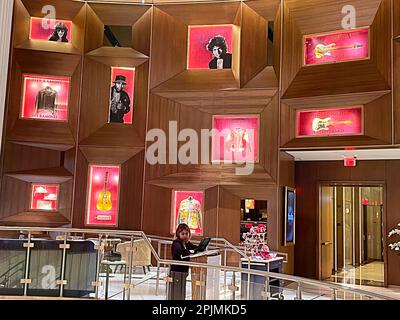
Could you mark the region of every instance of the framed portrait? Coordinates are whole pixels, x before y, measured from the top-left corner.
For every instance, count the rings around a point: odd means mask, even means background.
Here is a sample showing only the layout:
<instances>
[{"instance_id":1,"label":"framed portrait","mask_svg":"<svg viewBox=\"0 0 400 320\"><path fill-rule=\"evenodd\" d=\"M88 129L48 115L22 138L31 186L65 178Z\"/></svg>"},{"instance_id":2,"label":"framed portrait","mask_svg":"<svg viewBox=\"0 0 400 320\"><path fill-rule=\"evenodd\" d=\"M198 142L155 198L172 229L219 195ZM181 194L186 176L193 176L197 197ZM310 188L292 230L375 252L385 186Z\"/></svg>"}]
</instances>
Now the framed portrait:
<instances>
[{"instance_id":1,"label":"framed portrait","mask_svg":"<svg viewBox=\"0 0 400 320\"><path fill-rule=\"evenodd\" d=\"M369 28L361 28L359 29L353 29L313 35L307 35L303 37L304 45L304 66L325 64L367 59L370 57L370 32Z\"/></svg>"},{"instance_id":2,"label":"framed portrait","mask_svg":"<svg viewBox=\"0 0 400 320\"><path fill-rule=\"evenodd\" d=\"M296 122L296 137L314 137L319 136L323 137L332 136L341 136L362 135L364 130L363 125L363 106L355 106L353 107L349 107L326 109L298 110L296 114L297 121Z\"/></svg>"},{"instance_id":3,"label":"framed portrait","mask_svg":"<svg viewBox=\"0 0 400 320\"><path fill-rule=\"evenodd\" d=\"M37 75L23 74L23 88L20 112L20 118L25 119L45 120L56 121L68 121L68 103L69 99L70 77L60 77Z\"/></svg>"},{"instance_id":4,"label":"framed portrait","mask_svg":"<svg viewBox=\"0 0 400 320\"><path fill-rule=\"evenodd\" d=\"M212 162L225 162L229 163L242 162L259 162L259 115L240 115L236 116L214 115L213 118L213 127L214 131L212 137Z\"/></svg>"},{"instance_id":5,"label":"framed portrait","mask_svg":"<svg viewBox=\"0 0 400 320\"><path fill-rule=\"evenodd\" d=\"M35 211L58 211L59 189L59 185L55 184L39 184L33 183L31 189L31 193L30 210Z\"/></svg>"},{"instance_id":6,"label":"framed portrait","mask_svg":"<svg viewBox=\"0 0 400 320\"><path fill-rule=\"evenodd\" d=\"M296 200L296 196L295 189L286 187L284 189L284 221L283 240L284 246L295 245L295 232Z\"/></svg>"},{"instance_id":7,"label":"framed portrait","mask_svg":"<svg viewBox=\"0 0 400 320\"><path fill-rule=\"evenodd\" d=\"M188 31L188 48L187 69L231 69L232 65L233 25L198 25L194 26L189 26Z\"/></svg>"},{"instance_id":8,"label":"framed portrait","mask_svg":"<svg viewBox=\"0 0 400 320\"><path fill-rule=\"evenodd\" d=\"M51 19L45 18L41 18L31 17L30 24L30 28L29 39L32 40L47 41L54 42L67 43L71 43L72 35L72 21Z\"/></svg>"},{"instance_id":9,"label":"framed portrait","mask_svg":"<svg viewBox=\"0 0 400 320\"><path fill-rule=\"evenodd\" d=\"M172 213L171 234L175 234L176 229L178 225L183 223L188 225L191 231L191 235L201 236L203 235L204 225L204 191L175 191L175 189L172 193Z\"/></svg>"},{"instance_id":10,"label":"framed portrait","mask_svg":"<svg viewBox=\"0 0 400 320\"><path fill-rule=\"evenodd\" d=\"M135 68L131 68L111 67L111 84L110 95L109 118L109 123L133 124L134 94Z\"/></svg>"},{"instance_id":11,"label":"framed portrait","mask_svg":"<svg viewBox=\"0 0 400 320\"><path fill-rule=\"evenodd\" d=\"M87 200L86 225L91 225L117 227L118 223L119 200L120 180L120 166L110 165L89 165L88 184Z\"/></svg>"}]
</instances>

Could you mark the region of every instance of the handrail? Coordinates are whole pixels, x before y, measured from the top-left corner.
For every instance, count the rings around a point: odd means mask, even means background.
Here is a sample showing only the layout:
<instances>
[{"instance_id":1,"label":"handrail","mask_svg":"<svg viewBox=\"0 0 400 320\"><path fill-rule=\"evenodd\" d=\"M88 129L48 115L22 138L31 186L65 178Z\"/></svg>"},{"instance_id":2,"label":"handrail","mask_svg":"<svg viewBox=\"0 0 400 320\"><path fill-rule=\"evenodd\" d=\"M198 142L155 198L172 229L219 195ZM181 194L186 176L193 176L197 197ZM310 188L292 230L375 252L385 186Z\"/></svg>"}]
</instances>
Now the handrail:
<instances>
[{"instance_id":1,"label":"handrail","mask_svg":"<svg viewBox=\"0 0 400 320\"><path fill-rule=\"evenodd\" d=\"M91 233L99 234L101 240L101 235L124 236L138 236L145 240L149 247L154 257L158 263L166 265L177 265L210 269L214 269L217 267L203 263L191 262L162 259L160 257L154 248L148 236L142 231L113 230L91 229L56 228L32 227L4 227L0 226L0 231L26 231L30 233L33 232L59 232L64 234L71 233L93 234ZM223 270L235 272L255 275L282 280L295 282L301 285L305 284L321 288L346 291L368 297L380 299L396 300L392 298L384 295L374 293L364 290L343 285L342 284L328 283L316 280L303 278L286 274L255 270L229 266L219 266L216 268ZM226 239L220 238L216 238L214 239L226 241Z\"/></svg>"},{"instance_id":2,"label":"handrail","mask_svg":"<svg viewBox=\"0 0 400 320\"><path fill-rule=\"evenodd\" d=\"M224 238L212 238L211 242L212 241L221 241L225 243L228 247L227 249L229 248L233 251L237 253L242 257L246 259L250 258L246 255L245 251L241 250L242 246L236 246L231 243ZM151 235L146 235L151 239L161 239L161 240L166 242L167 243L172 243L173 239L173 238ZM282 262L287 263L288 254L283 252L273 251L273 252L277 254L285 257L284 261ZM214 244L212 245L219 248L219 244ZM192 241L193 243L197 243L200 241L194 240L196 241Z\"/></svg>"}]
</instances>

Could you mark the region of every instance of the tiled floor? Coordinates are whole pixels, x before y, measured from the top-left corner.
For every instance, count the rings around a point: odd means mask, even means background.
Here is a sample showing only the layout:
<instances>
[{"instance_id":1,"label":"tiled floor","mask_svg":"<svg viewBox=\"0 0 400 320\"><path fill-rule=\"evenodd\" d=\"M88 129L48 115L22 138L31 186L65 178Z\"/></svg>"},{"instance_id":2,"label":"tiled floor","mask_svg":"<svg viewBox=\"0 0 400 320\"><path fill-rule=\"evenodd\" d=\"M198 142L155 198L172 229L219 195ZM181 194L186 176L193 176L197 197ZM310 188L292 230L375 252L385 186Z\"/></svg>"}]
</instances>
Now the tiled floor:
<instances>
[{"instance_id":1,"label":"tiled floor","mask_svg":"<svg viewBox=\"0 0 400 320\"><path fill-rule=\"evenodd\" d=\"M135 300L166 300L166 283L162 280L166 275L165 271L161 274L158 293L156 296L156 269L152 267L151 274L147 276L147 281L141 281L144 275L134 275L132 282L134 286L130 293L130 299ZM332 290L323 289L312 286L303 285L301 298L305 300L332 300ZM123 275L118 274L110 279L109 296L112 299L123 299ZM400 288L390 288L392 289L383 288L360 286L353 284L352 287L388 296L396 299L400 299ZM226 288L224 285L225 281L223 272L221 273L219 299L222 300L233 300L233 294L229 287L232 283L232 273L226 275ZM298 299L297 284L294 283L290 284L286 284L281 290L284 300L293 300ZM243 298L241 293L240 275L236 273L236 285L238 289L235 294L235 300L240 300L247 297L247 286L244 287ZM361 300L360 295L345 293L342 291L337 291L337 299L356 300ZM259 284L255 291L259 292L251 299L260 300L265 298L259 293L264 290L264 284ZM189 300L192 298L190 277L189 275L187 283L186 299ZM104 286L99 292L99 298L104 300Z\"/></svg>"},{"instance_id":2,"label":"tiled floor","mask_svg":"<svg viewBox=\"0 0 400 320\"><path fill-rule=\"evenodd\" d=\"M356 285L361 285L383 287L384 285L384 262L373 262L359 267L349 267L333 276L332 275L331 281L341 283Z\"/></svg>"}]
</instances>

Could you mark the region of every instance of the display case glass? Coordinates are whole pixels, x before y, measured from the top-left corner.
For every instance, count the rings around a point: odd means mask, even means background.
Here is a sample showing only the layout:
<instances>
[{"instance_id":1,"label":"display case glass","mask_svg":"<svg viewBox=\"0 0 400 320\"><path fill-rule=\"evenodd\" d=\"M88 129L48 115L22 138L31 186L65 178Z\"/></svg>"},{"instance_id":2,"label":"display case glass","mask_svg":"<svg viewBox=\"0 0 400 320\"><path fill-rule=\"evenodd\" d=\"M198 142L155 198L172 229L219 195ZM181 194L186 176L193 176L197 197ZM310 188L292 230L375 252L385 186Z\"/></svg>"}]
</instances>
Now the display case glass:
<instances>
[{"instance_id":1,"label":"display case glass","mask_svg":"<svg viewBox=\"0 0 400 320\"><path fill-rule=\"evenodd\" d=\"M66 43L71 43L72 35L72 21L41 18L31 17L30 24L30 30L29 39L32 40L46 41Z\"/></svg>"},{"instance_id":2,"label":"display case glass","mask_svg":"<svg viewBox=\"0 0 400 320\"><path fill-rule=\"evenodd\" d=\"M215 115L213 118L213 127L214 131L212 137L212 161L217 162L221 161L226 162L258 162L259 158L259 115L228 116Z\"/></svg>"},{"instance_id":3,"label":"display case glass","mask_svg":"<svg viewBox=\"0 0 400 320\"><path fill-rule=\"evenodd\" d=\"M176 229L178 225L183 223L188 225L191 230L192 235L203 235L204 221L204 193L201 191L173 191L172 208L172 215L171 234L175 234Z\"/></svg>"},{"instance_id":4,"label":"display case glass","mask_svg":"<svg viewBox=\"0 0 400 320\"><path fill-rule=\"evenodd\" d=\"M134 97L135 69L136 68L130 68L112 67L111 72L110 106L109 109L109 123L114 123L133 124Z\"/></svg>"},{"instance_id":5,"label":"display case glass","mask_svg":"<svg viewBox=\"0 0 400 320\"><path fill-rule=\"evenodd\" d=\"M297 110L297 137L333 136L342 136L359 135L363 134L363 106L356 106L353 107L313 110Z\"/></svg>"},{"instance_id":6,"label":"display case glass","mask_svg":"<svg viewBox=\"0 0 400 320\"><path fill-rule=\"evenodd\" d=\"M70 77L60 77L39 75L23 74L23 86L22 101L20 113L20 118L25 119L47 120L58 121L68 121L68 103L69 99Z\"/></svg>"},{"instance_id":7,"label":"display case glass","mask_svg":"<svg viewBox=\"0 0 400 320\"><path fill-rule=\"evenodd\" d=\"M187 69L232 69L233 35L233 25L197 25L195 26L189 26L188 31L188 54Z\"/></svg>"},{"instance_id":8,"label":"display case glass","mask_svg":"<svg viewBox=\"0 0 400 320\"><path fill-rule=\"evenodd\" d=\"M88 185L87 202L86 225L112 226L117 226L118 220L119 200L120 178L120 166L108 165L90 165L89 170Z\"/></svg>"},{"instance_id":9,"label":"display case glass","mask_svg":"<svg viewBox=\"0 0 400 320\"><path fill-rule=\"evenodd\" d=\"M359 29L354 29L322 34L310 35L304 36L304 65L316 65L320 64L333 63L365 59L369 58L370 54L369 33L369 28L363 28Z\"/></svg>"},{"instance_id":10,"label":"display case glass","mask_svg":"<svg viewBox=\"0 0 400 320\"><path fill-rule=\"evenodd\" d=\"M59 185L43 184L32 184L31 197L30 209L36 211L58 211L59 189Z\"/></svg>"}]
</instances>

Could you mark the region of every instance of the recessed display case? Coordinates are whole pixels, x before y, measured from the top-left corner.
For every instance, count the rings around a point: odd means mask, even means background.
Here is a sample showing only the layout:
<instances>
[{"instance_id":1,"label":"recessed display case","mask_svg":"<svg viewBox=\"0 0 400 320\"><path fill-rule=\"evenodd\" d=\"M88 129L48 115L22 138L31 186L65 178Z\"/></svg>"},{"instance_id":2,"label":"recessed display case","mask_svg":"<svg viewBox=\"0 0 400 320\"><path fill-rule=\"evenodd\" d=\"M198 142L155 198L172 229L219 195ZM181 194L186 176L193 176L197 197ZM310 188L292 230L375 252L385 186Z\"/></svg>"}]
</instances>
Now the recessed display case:
<instances>
[{"instance_id":1,"label":"recessed display case","mask_svg":"<svg viewBox=\"0 0 400 320\"><path fill-rule=\"evenodd\" d=\"M72 21L41 18L31 17L30 25L29 40L47 41L67 43L71 43L72 35Z\"/></svg>"},{"instance_id":2,"label":"recessed display case","mask_svg":"<svg viewBox=\"0 0 400 320\"><path fill-rule=\"evenodd\" d=\"M296 137L334 136L332 135L341 136L359 135L363 134L363 106L357 106L353 107L327 109L309 110L297 110L297 122Z\"/></svg>"},{"instance_id":3,"label":"recessed display case","mask_svg":"<svg viewBox=\"0 0 400 320\"><path fill-rule=\"evenodd\" d=\"M32 184L31 202L30 209L36 211L57 211L58 207L59 189L59 185L39 184Z\"/></svg>"},{"instance_id":4,"label":"recessed display case","mask_svg":"<svg viewBox=\"0 0 400 320\"><path fill-rule=\"evenodd\" d=\"M197 26L188 26L188 56L187 69L231 69L232 65L233 39L233 25L203 25Z\"/></svg>"},{"instance_id":5,"label":"recessed display case","mask_svg":"<svg viewBox=\"0 0 400 320\"><path fill-rule=\"evenodd\" d=\"M134 104L134 92L135 72L135 68L111 67L111 81L110 108L109 123L117 123L132 124L133 122Z\"/></svg>"},{"instance_id":6,"label":"recessed display case","mask_svg":"<svg viewBox=\"0 0 400 320\"><path fill-rule=\"evenodd\" d=\"M88 185L87 202L86 225L110 226L114 227L118 225L119 197L120 181L120 166L110 165L90 165L89 170Z\"/></svg>"},{"instance_id":7,"label":"recessed display case","mask_svg":"<svg viewBox=\"0 0 400 320\"><path fill-rule=\"evenodd\" d=\"M329 33L310 35L303 36L304 42L304 65L312 65L360 60L369 58L370 54L369 49L369 28L362 28L358 29L345 30Z\"/></svg>"},{"instance_id":8,"label":"recessed display case","mask_svg":"<svg viewBox=\"0 0 400 320\"><path fill-rule=\"evenodd\" d=\"M172 219L171 228L171 234L175 234L176 229L179 224L187 224L191 230L192 235L203 235L204 217L203 215L204 211L204 192L200 191L173 191Z\"/></svg>"},{"instance_id":9,"label":"recessed display case","mask_svg":"<svg viewBox=\"0 0 400 320\"><path fill-rule=\"evenodd\" d=\"M213 118L213 129L215 130L212 139L212 161L217 162L221 161L226 162L238 162L243 161L259 162L259 115L242 115L236 116L214 115Z\"/></svg>"},{"instance_id":10,"label":"recessed display case","mask_svg":"<svg viewBox=\"0 0 400 320\"><path fill-rule=\"evenodd\" d=\"M21 109L20 114L20 118L25 119L34 119L60 121L68 121L68 105L69 95L70 77L58 77L38 75L24 74L23 77L23 88Z\"/></svg>"}]
</instances>

